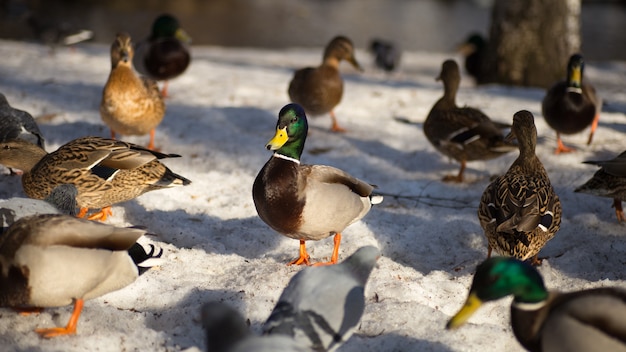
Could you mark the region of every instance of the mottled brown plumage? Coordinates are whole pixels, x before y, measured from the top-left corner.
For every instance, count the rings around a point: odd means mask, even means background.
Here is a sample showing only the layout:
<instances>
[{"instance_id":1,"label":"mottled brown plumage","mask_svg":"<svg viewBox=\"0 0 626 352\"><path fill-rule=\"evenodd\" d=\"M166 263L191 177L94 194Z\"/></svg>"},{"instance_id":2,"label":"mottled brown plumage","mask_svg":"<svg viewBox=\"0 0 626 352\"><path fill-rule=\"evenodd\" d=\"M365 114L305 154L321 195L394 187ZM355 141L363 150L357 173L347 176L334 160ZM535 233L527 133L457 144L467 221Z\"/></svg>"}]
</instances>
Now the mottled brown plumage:
<instances>
[{"instance_id":1,"label":"mottled brown plumage","mask_svg":"<svg viewBox=\"0 0 626 352\"><path fill-rule=\"evenodd\" d=\"M557 147L555 150L555 154L574 151L572 149L563 145L560 136L562 134L573 134L578 133L591 125L591 129L587 144L591 144L594 132L597 127L602 104L601 100L596 94L595 88L588 82L583 80L584 62L582 56L578 54L575 54L570 57L567 68L567 75L566 80L558 82L548 90L542 102L542 113L548 125L557 132Z\"/></svg>"},{"instance_id":2,"label":"mottled brown plumage","mask_svg":"<svg viewBox=\"0 0 626 352\"><path fill-rule=\"evenodd\" d=\"M154 135L156 127L162 122L165 112L165 104L155 81L137 76L133 70L131 61L134 53L130 36L125 33L119 33L111 47L111 71L103 92L100 108L101 118L111 130L112 139L118 133L124 135L144 135L150 133L149 149L154 149Z\"/></svg>"},{"instance_id":3,"label":"mottled brown plumage","mask_svg":"<svg viewBox=\"0 0 626 352\"><path fill-rule=\"evenodd\" d=\"M31 198L40 199L46 198L56 186L62 184L74 184L78 190L77 203L81 210L83 216L88 208L105 208L117 203L129 200L149 191L183 185L188 185L190 181L174 173L157 160L162 158L177 157L179 155L159 153L130 143L97 137L84 137L69 142L50 154L34 144L19 140L0 143L0 162L24 170L22 182L26 194Z\"/></svg>"},{"instance_id":4,"label":"mottled brown plumage","mask_svg":"<svg viewBox=\"0 0 626 352\"><path fill-rule=\"evenodd\" d=\"M307 67L296 71L289 85L288 92L291 101L300 105L304 108L306 113L310 116L320 115L330 113L332 121L331 130L339 132L346 131L338 125L333 109L340 103L343 93L343 82L339 70L339 65L342 59L351 63L357 70L362 70L354 56L354 48L352 43L348 38L341 36L337 36L328 44L324 52L322 64L317 67Z\"/></svg>"},{"instance_id":5,"label":"mottled brown plumage","mask_svg":"<svg viewBox=\"0 0 626 352\"><path fill-rule=\"evenodd\" d=\"M133 282L144 269L139 270L138 266L150 258L159 257L162 252L156 253L154 248L148 253L135 241L147 231L136 228L120 228L59 214L46 214L24 217L12 224L0 238L0 307L29 308L56 307L75 304L74 312L66 327L35 330L43 337L47 338L74 333L84 300L88 300L119 289Z\"/></svg>"},{"instance_id":6,"label":"mottled brown plumage","mask_svg":"<svg viewBox=\"0 0 626 352\"><path fill-rule=\"evenodd\" d=\"M626 200L626 150L613 159L602 161L584 161L587 163L597 165L601 167L586 183L576 188L575 192L585 193L603 197L613 198L613 204L618 222L626 221L622 206L622 201Z\"/></svg>"},{"instance_id":7,"label":"mottled brown plumage","mask_svg":"<svg viewBox=\"0 0 626 352\"><path fill-rule=\"evenodd\" d=\"M514 115L511 133L518 141L520 154L505 174L497 178L487 187L482 196L478 211L478 218L488 240L488 257L492 249L501 255L512 256L521 260L526 260L532 258L534 264L538 264L537 254L548 240L552 238L559 229L561 220L561 203L550 182L547 172L535 153L537 134L532 114L527 111L519 111Z\"/></svg>"},{"instance_id":8,"label":"mottled brown plumage","mask_svg":"<svg viewBox=\"0 0 626 352\"><path fill-rule=\"evenodd\" d=\"M465 168L467 161L492 159L514 150L516 146L505 141L502 129L509 125L494 123L484 113L477 109L469 107L457 107L456 102L456 95L460 82L459 68L455 60L446 60L442 65L441 72L437 79L443 81L444 89L444 95L435 104L430 111L423 125L425 135L433 146L441 153L460 162L461 166L459 173L455 176L450 175L443 177L444 181L462 182Z\"/></svg>"}]
</instances>

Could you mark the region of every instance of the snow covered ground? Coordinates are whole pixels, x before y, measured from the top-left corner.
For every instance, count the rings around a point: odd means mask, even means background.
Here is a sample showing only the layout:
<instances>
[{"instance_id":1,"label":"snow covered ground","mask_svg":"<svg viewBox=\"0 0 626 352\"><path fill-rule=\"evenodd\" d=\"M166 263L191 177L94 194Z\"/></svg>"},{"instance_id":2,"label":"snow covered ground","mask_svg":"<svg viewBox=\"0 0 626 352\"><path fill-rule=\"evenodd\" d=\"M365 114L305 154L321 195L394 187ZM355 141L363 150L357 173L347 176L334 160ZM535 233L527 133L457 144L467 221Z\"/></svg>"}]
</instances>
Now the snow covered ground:
<instances>
[{"instance_id":1,"label":"snow covered ground","mask_svg":"<svg viewBox=\"0 0 626 352\"><path fill-rule=\"evenodd\" d=\"M284 265L298 254L298 242L275 233L257 217L251 197L252 180L271 154L263 146L272 137L279 109L288 102L286 88L294 68L319 64L322 49L263 50L193 47L193 64L183 76L171 82L166 117L157 131L156 145L166 152L179 154L183 157L164 161L172 170L194 181L187 187L153 192L113 207L114 216L106 222L120 226L143 225L157 235L144 238L140 242L160 245L167 263L144 274L131 286L86 303L75 336L41 340L32 329L66 324L72 307L49 309L38 315L20 316L10 309L0 309L0 343L5 349L35 351L168 351L204 349L204 336L198 321L201 304L211 300L227 301L249 319L253 330L258 331L290 278L302 268ZM521 351L508 325L510 298L486 305L458 331L444 331L445 322L463 305L475 268L486 256L486 241L476 217L478 201L491 176L505 172L517 153L486 162L469 162L465 185L440 183L442 175L458 172L458 165L435 152L420 128L433 103L442 95L441 83L435 81L442 61L453 54L404 53L401 71L388 76L372 67L370 54L358 50L357 57L367 70L362 75L344 64L345 96L336 111L340 123L350 131L344 134L329 133L329 117L313 118L302 162L333 165L378 186L387 197L362 220L344 231L340 260L368 243L379 247L383 252L366 288L367 303L361 326L340 351ZM593 145L586 147L587 132L565 138L565 142L580 149L574 154L554 156L555 136L541 117L540 104L544 90L490 86L475 88L468 77L463 80L457 103L480 108L496 121L509 122L515 112L524 108L534 113L539 134L538 152L563 203L563 218L560 232L539 254L547 258L540 269L549 288L571 290L610 285L626 287L624 224L617 223L610 200L572 192L594 174L596 166L581 164L582 160L611 158L626 149L626 89L626 62L588 63L585 75L592 79L606 103ZM101 92L110 70L108 45L90 44L49 54L48 47L0 40L0 90L13 106L37 115L50 152L69 140L87 135L110 136L98 113ZM0 174L0 199L23 195L19 177ZM307 244L314 262L331 256L332 239ZM145 145L148 137L123 138ZM415 122L411 126L394 120L397 116Z\"/></svg>"}]
</instances>

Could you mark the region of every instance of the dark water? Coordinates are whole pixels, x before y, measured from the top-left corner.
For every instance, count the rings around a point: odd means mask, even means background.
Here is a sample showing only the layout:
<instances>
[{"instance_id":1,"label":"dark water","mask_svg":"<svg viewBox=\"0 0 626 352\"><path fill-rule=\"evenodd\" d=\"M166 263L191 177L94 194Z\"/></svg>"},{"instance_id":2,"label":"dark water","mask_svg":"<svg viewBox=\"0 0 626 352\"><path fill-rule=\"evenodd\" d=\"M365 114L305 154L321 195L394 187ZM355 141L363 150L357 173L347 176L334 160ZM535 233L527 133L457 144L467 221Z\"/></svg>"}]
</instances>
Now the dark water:
<instances>
[{"instance_id":1,"label":"dark water","mask_svg":"<svg viewBox=\"0 0 626 352\"><path fill-rule=\"evenodd\" d=\"M176 14L197 45L264 47L269 48L323 46L336 34L345 34L352 38L357 47L365 47L373 36L394 40L407 50L450 51L472 31L487 33L490 19L489 0L237 0L59 0L0 0L0 38L33 39L33 31L24 19L30 12L40 25L59 25L89 28L95 32L94 41L109 43L118 31L126 31L136 38L146 37L153 18L164 12ZM583 2L581 19L583 52L587 58L594 60L626 60L626 1L600 2Z\"/></svg>"}]
</instances>

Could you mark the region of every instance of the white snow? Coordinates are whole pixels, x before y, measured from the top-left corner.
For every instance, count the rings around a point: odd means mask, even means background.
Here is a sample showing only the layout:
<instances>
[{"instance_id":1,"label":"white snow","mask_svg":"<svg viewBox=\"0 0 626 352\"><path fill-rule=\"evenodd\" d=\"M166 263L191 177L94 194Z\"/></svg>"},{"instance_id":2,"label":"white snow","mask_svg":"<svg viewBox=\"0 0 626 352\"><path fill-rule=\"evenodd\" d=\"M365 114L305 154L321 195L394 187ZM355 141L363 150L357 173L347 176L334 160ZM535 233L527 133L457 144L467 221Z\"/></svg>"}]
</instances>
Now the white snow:
<instances>
[{"instance_id":1,"label":"white snow","mask_svg":"<svg viewBox=\"0 0 626 352\"><path fill-rule=\"evenodd\" d=\"M298 254L298 242L277 234L258 218L250 194L255 176L271 154L263 146L272 137L279 109L288 102L287 86L294 68L319 64L322 49L269 50L193 47L193 64L183 76L171 82L166 117L157 130L156 143L164 152L182 154L181 158L165 160L168 167L193 181L188 187L152 192L113 207L114 216L106 222L120 226L143 225L156 235L142 238L140 243L155 243L164 249L165 264L146 273L126 288L87 302L78 324L78 335L42 340L33 332L34 328L66 325L72 307L49 309L38 315L22 316L10 309L0 309L0 346L14 350L61 351L171 351L204 349L204 335L198 321L201 304L211 300L227 301L249 319L253 330L258 331L290 278L303 268L284 265ZM379 186L379 191L389 195L362 220L345 229L339 257L343 259L363 245L377 245L383 252L366 288L367 306L359 329L340 351L522 351L508 325L510 298L487 304L458 331L444 331L445 322L463 305L476 265L486 258L486 241L476 217L478 201L491 176L503 173L517 156L515 152L495 160L468 163L467 184L442 184L441 176L458 172L458 164L437 153L425 138L421 126L432 105L442 95L442 83L434 81L443 60L455 55L418 52L404 53L401 71L388 76L372 67L369 53L359 50L356 57L367 69L362 75L344 63L345 95L336 112L340 123L350 131L344 134L329 133L330 117L310 119L310 131L302 162L332 165ZM607 102L592 146L586 146L587 132L565 138L565 142L580 149L574 154L554 156L555 136L542 119L540 105L544 90L496 86L474 87L469 78L464 76L457 104L480 108L495 120L509 123L517 110L526 109L535 114L540 141L537 150L563 203L562 228L539 254L547 258L539 268L549 288L567 291L609 285L626 287L624 225L616 222L611 200L572 192L592 175L597 167L580 163L584 160L611 158L626 149L626 94L623 83L626 76L626 62L589 63L585 72ZM0 89L12 105L39 117L49 152L70 140L87 135L110 136L99 117L98 106L110 66L108 45L90 44L49 54L48 47L0 40ZM1 175L0 199L24 195L18 176ZM314 262L331 256L332 239L307 243ZM122 138L146 146L146 136ZM414 125L397 122L394 117L408 118Z\"/></svg>"}]
</instances>

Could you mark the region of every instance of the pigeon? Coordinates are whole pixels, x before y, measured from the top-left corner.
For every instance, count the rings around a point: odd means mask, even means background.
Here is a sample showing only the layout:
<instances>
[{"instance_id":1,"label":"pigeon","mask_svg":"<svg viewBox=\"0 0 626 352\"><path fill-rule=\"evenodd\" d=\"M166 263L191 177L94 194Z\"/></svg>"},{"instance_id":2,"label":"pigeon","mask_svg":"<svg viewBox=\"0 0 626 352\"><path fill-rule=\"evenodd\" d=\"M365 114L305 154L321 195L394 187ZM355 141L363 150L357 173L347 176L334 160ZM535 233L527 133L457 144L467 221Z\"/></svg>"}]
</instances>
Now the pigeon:
<instances>
[{"instance_id":1,"label":"pigeon","mask_svg":"<svg viewBox=\"0 0 626 352\"><path fill-rule=\"evenodd\" d=\"M263 326L263 333L269 335L284 335L292 337L297 341L299 345L307 346L315 351L333 351L347 341L359 323L365 307L364 287L380 253L378 249L372 246L367 246L361 248L340 264L329 266L312 267L306 268L295 275L283 292L270 316Z\"/></svg>"}]
</instances>

